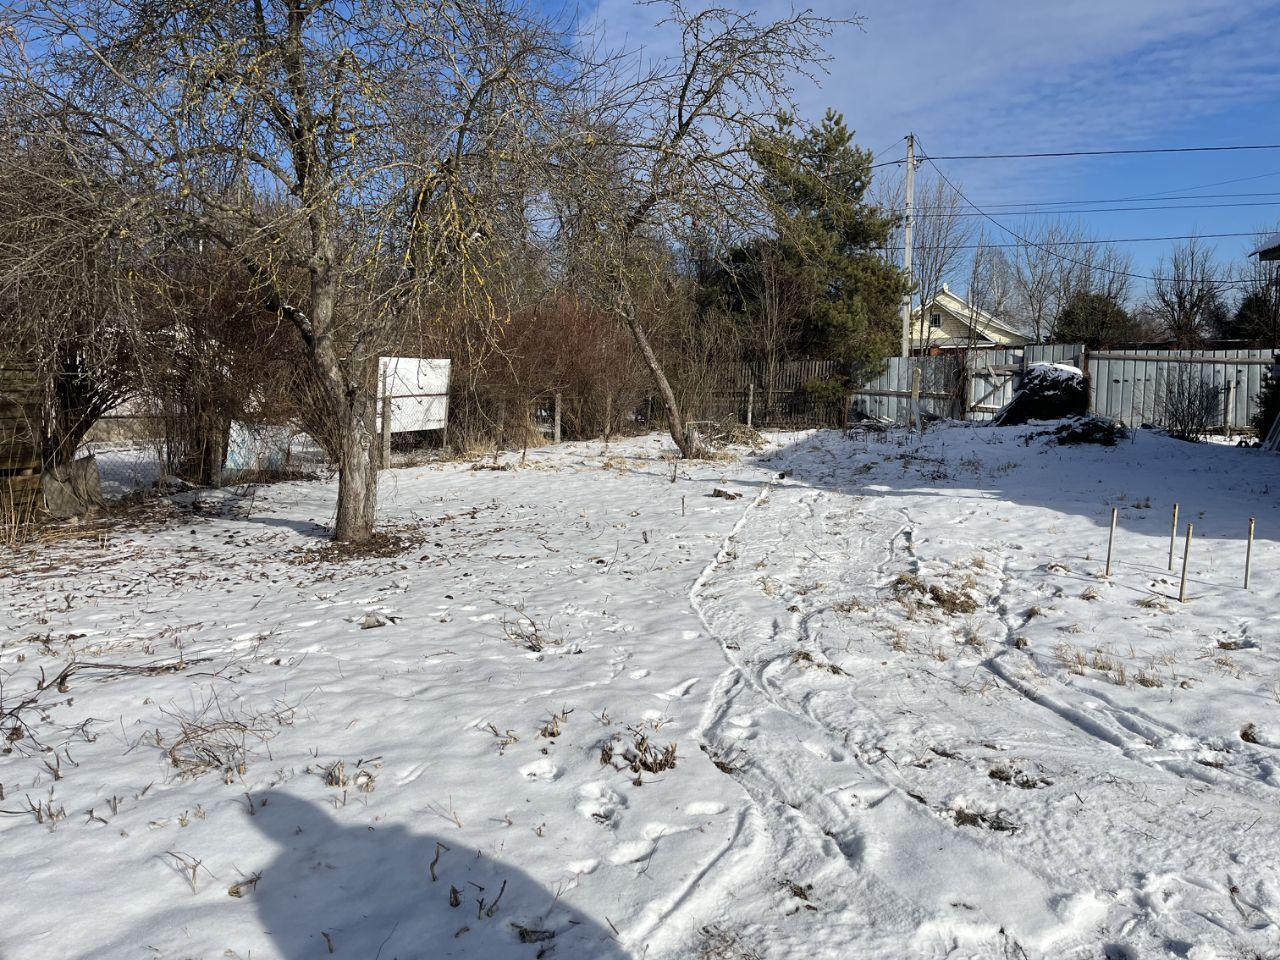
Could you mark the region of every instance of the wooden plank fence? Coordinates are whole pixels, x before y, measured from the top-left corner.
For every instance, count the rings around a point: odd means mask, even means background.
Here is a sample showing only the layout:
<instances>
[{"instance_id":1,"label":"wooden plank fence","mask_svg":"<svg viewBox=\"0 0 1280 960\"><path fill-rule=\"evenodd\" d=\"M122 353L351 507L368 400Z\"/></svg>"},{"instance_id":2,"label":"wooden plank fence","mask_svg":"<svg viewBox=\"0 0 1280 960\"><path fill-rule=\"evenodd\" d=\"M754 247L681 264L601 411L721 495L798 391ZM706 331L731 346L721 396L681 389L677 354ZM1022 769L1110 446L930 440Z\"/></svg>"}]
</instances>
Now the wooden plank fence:
<instances>
[{"instance_id":1,"label":"wooden plank fence","mask_svg":"<svg viewBox=\"0 0 1280 960\"><path fill-rule=\"evenodd\" d=\"M29 515L39 501L41 473L40 426L43 407L43 389L35 369L23 367L0 367L0 522Z\"/></svg>"}]
</instances>

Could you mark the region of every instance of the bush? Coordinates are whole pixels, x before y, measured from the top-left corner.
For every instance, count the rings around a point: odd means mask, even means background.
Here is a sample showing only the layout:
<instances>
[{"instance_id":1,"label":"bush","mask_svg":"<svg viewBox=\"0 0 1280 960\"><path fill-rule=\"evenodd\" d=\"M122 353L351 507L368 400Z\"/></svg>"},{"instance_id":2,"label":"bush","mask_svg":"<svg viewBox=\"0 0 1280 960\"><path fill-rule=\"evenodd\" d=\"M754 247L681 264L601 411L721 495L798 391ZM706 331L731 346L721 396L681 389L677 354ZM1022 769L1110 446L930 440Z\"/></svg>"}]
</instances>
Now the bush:
<instances>
[{"instance_id":1,"label":"bush","mask_svg":"<svg viewBox=\"0 0 1280 960\"><path fill-rule=\"evenodd\" d=\"M1255 401L1258 405L1258 410L1251 419L1251 424L1260 439L1265 439L1280 413L1280 378L1269 374L1264 380L1260 392L1255 396Z\"/></svg>"},{"instance_id":2,"label":"bush","mask_svg":"<svg viewBox=\"0 0 1280 960\"><path fill-rule=\"evenodd\" d=\"M1181 369L1169 377L1160 410L1162 424L1173 437L1188 441L1198 441L1214 426L1220 423L1224 413L1222 403L1222 388L1202 379L1195 370Z\"/></svg>"}]
</instances>

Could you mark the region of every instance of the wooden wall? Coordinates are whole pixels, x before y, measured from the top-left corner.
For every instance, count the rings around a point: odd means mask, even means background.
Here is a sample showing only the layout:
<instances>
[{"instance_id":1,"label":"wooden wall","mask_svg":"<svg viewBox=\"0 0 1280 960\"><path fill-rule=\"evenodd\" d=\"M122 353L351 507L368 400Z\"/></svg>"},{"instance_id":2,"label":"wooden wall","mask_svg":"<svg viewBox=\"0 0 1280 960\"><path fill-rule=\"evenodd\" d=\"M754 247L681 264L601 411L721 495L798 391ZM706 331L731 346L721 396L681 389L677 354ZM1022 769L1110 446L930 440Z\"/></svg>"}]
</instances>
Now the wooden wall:
<instances>
[{"instance_id":1,"label":"wooden wall","mask_svg":"<svg viewBox=\"0 0 1280 960\"><path fill-rule=\"evenodd\" d=\"M20 367L0 367L0 521L15 514L26 515L39 503L41 465L39 424L42 413L42 389L35 369Z\"/></svg>"}]
</instances>

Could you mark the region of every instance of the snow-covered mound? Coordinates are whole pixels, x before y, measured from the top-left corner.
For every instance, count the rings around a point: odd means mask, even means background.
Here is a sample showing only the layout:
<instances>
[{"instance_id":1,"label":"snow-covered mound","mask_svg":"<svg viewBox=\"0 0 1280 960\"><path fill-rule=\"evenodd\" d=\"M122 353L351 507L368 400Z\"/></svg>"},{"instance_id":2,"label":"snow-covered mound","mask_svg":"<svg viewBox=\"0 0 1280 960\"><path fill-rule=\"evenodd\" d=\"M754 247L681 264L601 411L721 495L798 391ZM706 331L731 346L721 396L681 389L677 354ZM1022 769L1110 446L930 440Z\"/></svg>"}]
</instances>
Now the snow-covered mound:
<instances>
[{"instance_id":1,"label":"snow-covered mound","mask_svg":"<svg viewBox=\"0 0 1280 960\"><path fill-rule=\"evenodd\" d=\"M1056 420L1086 414L1089 403L1089 393L1087 379L1079 368L1066 364L1041 362L1029 365L1023 374L1018 388L1011 400L994 416L992 423L998 426L1012 426L1034 421Z\"/></svg>"}]
</instances>

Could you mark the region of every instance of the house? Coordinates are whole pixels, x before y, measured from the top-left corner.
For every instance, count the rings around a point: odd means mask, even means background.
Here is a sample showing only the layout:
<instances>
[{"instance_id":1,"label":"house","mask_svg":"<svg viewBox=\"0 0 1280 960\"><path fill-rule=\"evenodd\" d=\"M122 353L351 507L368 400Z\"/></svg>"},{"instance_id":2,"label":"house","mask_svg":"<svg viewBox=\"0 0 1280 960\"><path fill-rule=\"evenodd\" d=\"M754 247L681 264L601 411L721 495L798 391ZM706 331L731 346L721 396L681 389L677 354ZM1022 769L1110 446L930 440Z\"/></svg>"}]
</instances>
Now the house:
<instances>
[{"instance_id":1,"label":"house","mask_svg":"<svg viewBox=\"0 0 1280 960\"><path fill-rule=\"evenodd\" d=\"M942 290L929 301L913 312L912 339L912 350L1005 347L1025 346L1031 339L1025 333L981 310L972 306L963 298L953 292L944 284Z\"/></svg>"},{"instance_id":2,"label":"house","mask_svg":"<svg viewBox=\"0 0 1280 960\"><path fill-rule=\"evenodd\" d=\"M1251 254L1251 256L1257 256L1261 262L1271 262L1280 261L1280 233L1274 233L1265 239Z\"/></svg>"}]
</instances>

